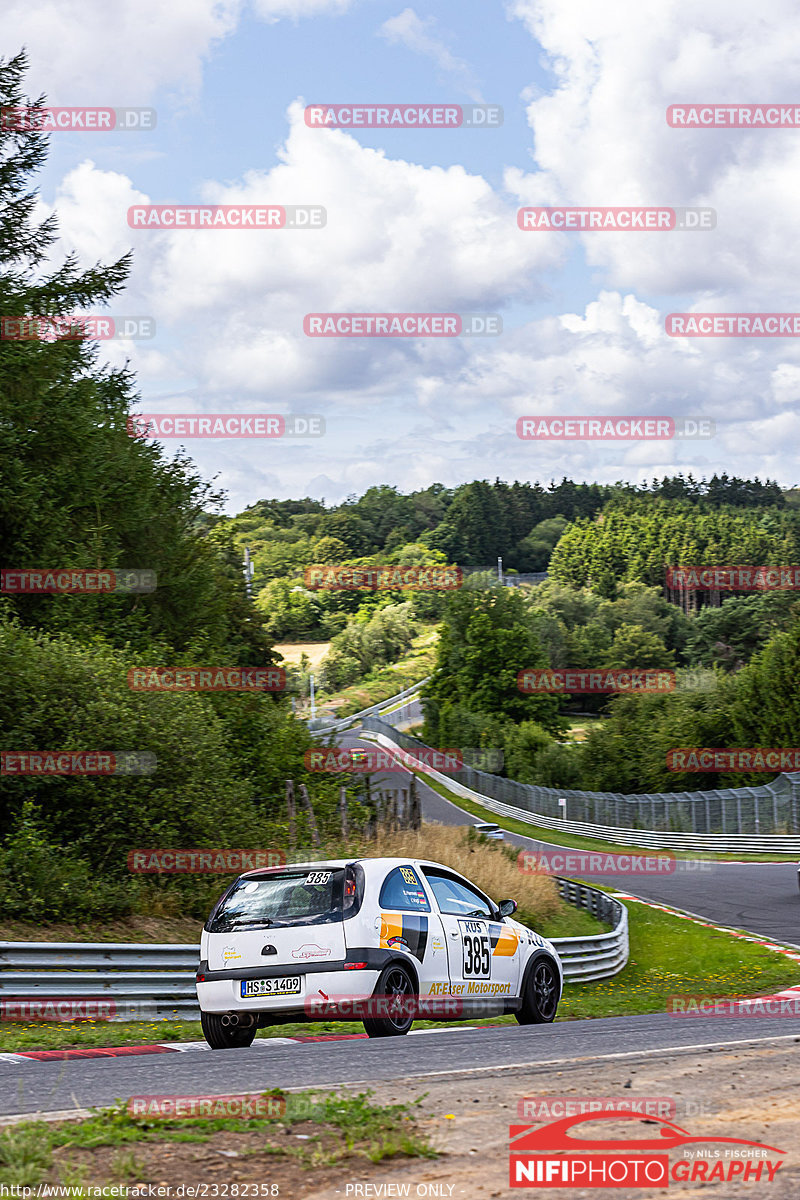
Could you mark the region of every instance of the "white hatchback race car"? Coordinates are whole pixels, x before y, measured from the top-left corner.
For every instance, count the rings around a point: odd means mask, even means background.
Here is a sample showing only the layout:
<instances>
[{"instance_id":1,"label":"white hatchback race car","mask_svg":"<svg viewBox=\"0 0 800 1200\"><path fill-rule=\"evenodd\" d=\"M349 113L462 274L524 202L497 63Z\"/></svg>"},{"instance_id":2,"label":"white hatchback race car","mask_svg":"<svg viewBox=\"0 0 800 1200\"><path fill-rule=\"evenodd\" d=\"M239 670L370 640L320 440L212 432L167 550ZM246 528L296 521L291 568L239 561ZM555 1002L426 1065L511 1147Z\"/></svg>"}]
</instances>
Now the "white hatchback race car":
<instances>
[{"instance_id":1,"label":"white hatchback race car","mask_svg":"<svg viewBox=\"0 0 800 1200\"><path fill-rule=\"evenodd\" d=\"M505 899L499 905L459 873L435 862L401 858L367 858L297 864L251 871L238 877L217 903L203 928L197 986L204 1036L213 1050L250 1046L259 1027L289 1022L335 1018L362 1020L369 1037L407 1034L415 1017L447 1019L511 1011L520 1024L553 1022L562 991L563 974L558 954L550 942L512 918L517 902Z\"/></svg>"}]
</instances>

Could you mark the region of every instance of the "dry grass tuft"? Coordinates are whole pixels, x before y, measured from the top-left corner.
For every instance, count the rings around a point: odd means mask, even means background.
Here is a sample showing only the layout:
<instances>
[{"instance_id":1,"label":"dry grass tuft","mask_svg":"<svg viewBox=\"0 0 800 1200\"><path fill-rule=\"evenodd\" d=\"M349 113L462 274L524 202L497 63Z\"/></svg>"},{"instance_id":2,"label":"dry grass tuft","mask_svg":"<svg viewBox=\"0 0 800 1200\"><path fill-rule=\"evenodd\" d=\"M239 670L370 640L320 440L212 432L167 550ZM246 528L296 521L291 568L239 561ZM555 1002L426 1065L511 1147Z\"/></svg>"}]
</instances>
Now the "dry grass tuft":
<instances>
[{"instance_id":1,"label":"dry grass tuft","mask_svg":"<svg viewBox=\"0 0 800 1200\"><path fill-rule=\"evenodd\" d=\"M390 833L382 832L363 849L370 856L393 857L407 855L411 858L428 859L449 866L463 874L497 902L506 898L514 898L520 907L515 917L535 928L556 915L561 906L555 881L547 875L521 873L517 867L517 850L478 836L468 827L425 823L419 831L405 830Z\"/></svg>"}]
</instances>

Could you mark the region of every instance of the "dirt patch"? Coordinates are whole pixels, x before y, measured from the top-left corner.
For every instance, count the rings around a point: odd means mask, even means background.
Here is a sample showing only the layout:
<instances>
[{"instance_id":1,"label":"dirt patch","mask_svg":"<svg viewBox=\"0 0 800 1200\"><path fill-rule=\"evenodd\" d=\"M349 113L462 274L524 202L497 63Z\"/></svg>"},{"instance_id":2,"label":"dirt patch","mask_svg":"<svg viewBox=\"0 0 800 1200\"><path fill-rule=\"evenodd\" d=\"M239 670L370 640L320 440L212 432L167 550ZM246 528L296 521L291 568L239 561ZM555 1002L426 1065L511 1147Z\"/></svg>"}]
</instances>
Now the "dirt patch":
<instances>
[{"instance_id":1,"label":"dirt patch","mask_svg":"<svg viewBox=\"0 0 800 1200\"><path fill-rule=\"evenodd\" d=\"M277 1196L301 1200L336 1185L344 1176L367 1180L386 1170L386 1165L374 1164L364 1157L343 1152L340 1138L308 1122L280 1133L246 1132L219 1132L203 1143L139 1142L124 1146L105 1146L93 1148L62 1147L54 1152L53 1166L47 1181L54 1184L76 1176L87 1184L114 1183L169 1186L176 1197L180 1185L209 1184L208 1196L224 1194L224 1186L260 1185L260 1192L251 1191L251 1195L267 1195L274 1184Z\"/></svg>"},{"instance_id":2,"label":"dirt patch","mask_svg":"<svg viewBox=\"0 0 800 1200\"><path fill-rule=\"evenodd\" d=\"M285 662L293 666L299 666L301 657L304 652L307 656L311 666L314 670L318 669L330 646L330 641L325 642L273 644L273 650L282 657Z\"/></svg>"}]
</instances>

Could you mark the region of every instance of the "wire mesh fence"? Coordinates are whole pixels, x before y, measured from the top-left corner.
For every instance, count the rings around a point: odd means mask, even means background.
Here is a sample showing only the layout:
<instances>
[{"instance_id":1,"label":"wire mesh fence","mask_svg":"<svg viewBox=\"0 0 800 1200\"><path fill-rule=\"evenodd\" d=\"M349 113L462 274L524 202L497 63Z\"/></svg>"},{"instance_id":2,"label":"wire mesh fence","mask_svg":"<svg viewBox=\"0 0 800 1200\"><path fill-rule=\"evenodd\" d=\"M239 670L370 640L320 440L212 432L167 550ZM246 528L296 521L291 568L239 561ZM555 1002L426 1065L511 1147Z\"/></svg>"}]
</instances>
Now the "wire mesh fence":
<instances>
[{"instance_id":1,"label":"wire mesh fence","mask_svg":"<svg viewBox=\"0 0 800 1200\"><path fill-rule=\"evenodd\" d=\"M466 765L461 769L447 772L462 785L500 802L547 817L628 829L702 834L763 835L800 833L800 773L783 773L770 782L756 786L691 792L628 794L552 788L510 780ZM380 719L369 717L362 722L364 728L389 737L405 750L430 752L423 742Z\"/></svg>"}]
</instances>

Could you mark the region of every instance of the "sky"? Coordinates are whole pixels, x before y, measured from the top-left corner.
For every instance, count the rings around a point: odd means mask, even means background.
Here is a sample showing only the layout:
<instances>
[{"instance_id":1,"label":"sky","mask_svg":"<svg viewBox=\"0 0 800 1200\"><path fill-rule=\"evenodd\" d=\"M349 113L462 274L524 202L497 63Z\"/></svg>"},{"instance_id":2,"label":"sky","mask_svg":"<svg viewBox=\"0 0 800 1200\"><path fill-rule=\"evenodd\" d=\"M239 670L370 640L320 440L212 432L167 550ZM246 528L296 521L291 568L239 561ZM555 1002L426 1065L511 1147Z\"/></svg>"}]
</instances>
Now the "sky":
<instances>
[{"instance_id":1,"label":"sky","mask_svg":"<svg viewBox=\"0 0 800 1200\"><path fill-rule=\"evenodd\" d=\"M236 512L262 498L312 496L331 504L383 482L407 491L438 481L450 487L472 479L643 481L680 471L701 477L724 471L797 485L799 337L672 337L665 331L668 313L793 313L797 303L800 128L673 128L665 119L668 105L795 103L798 42L795 6L772 0L767 11L753 3L571 0L443 0L431 9L383 0L99 0L4 0L1 55L29 51L28 93L55 105L154 108L155 128L132 131L59 130L50 137L50 159L39 180L41 216L57 211L60 234L53 261L72 251L86 267L134 252L132 273L108 313L149 317L154 337L100 342L100 361L130 365L138 380L139 412L150 414L313 414L325 421L322 437L164 439L169 455L183 446L202 474L227 492L226 511ZM711 207L716 227L692 231L522 230L516 219L520 206ZM305 105L366 104L499 105L503 123L481 128L312 128L304 120ZM131 205L311 205L325 209L325 227L304 229L130 228ZM475 337L309 337L303 330L307 313L494 314L503 332ZM519 439L516 420L529 416L702 418L714 434L697 440Z\"/></svg>"}]
</instances>

